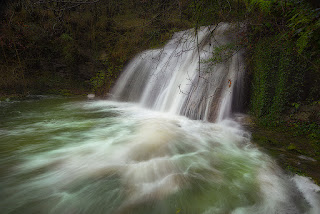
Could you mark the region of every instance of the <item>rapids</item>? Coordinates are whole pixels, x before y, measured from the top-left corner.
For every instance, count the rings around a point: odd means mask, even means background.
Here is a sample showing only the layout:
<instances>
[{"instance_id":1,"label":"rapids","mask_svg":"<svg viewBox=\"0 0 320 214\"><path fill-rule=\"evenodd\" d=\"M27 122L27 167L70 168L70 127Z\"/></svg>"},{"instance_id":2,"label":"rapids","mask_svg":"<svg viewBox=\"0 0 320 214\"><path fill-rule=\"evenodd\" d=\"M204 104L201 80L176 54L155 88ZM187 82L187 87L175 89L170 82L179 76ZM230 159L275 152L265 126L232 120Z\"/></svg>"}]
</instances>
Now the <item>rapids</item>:
<instances>
[{"instance_id":1,"label":"rapids","mask_svg":"<svg viewBox=\"0 0 320 214\"><path fill-rule=\"evenodd\" d=\"M273 160L250 142L250 133L245 130L234 120L237 107L234 103L241 103L241 93L244 69L241 50L236 51L226 62L214 64L206 63L215 46L232 42L236 37L229 24L222 24L215 28L203 28L196 34L191 30L180 32L161 50L151 50L140 54L129 63L112 91L109 100L89 100L54 97L44 97L23 101L0 103L0 189L0 203L1 213L47 213L144 214L165 214L174 213L201 214L274 214L278 213L295 214L320 214L320 188L305 177L286 175Z\"/></svg>"}]
</instances>

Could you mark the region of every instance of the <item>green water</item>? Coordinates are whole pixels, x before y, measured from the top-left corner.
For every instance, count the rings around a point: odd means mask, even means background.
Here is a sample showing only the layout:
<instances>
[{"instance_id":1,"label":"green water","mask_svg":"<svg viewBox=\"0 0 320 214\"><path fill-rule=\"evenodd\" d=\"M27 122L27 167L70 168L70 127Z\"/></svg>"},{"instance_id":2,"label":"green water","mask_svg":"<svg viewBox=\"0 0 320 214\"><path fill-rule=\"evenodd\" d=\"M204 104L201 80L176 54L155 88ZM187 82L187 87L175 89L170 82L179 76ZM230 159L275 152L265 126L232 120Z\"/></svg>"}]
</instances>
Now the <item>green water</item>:
<instances>
[{"instance_id":1,"label":"green water","mask_svg":"<svg viewBox=\"0 0 320 214\"><path fill-rule=\"evenodd\" d=\"M133 104L99 100L89 100L78 98L44 97L30 100L0 103L0 140L1 186L0 201L1 213L135 213L139 214L186 213L221 213L316 213L318 208L311 207L304 199L288 176L282 173L274 161L254 147L250 142L250 134L243 130L240 125L230 119L217 124L212 124L193 120L180 116L148 110Z\"/></svg>"}]
</instances>

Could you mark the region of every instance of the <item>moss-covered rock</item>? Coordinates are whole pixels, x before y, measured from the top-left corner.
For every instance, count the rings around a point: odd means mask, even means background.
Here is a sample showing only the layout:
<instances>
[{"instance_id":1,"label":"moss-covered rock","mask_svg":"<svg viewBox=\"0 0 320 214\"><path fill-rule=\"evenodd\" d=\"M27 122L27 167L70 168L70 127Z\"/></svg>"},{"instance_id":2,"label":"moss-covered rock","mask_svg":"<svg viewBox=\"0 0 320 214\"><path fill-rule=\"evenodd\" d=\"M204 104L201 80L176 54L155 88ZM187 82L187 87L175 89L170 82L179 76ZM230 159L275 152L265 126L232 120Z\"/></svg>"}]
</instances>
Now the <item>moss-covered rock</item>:
<instances>
[{"instance_id":1,"label":"moss-covered rock","mask_svg":"<svg viewBox=\"0 0 320 214\"><path fill-rule=\"evenodd\" d=\"M256 144L260 149L276 159L278 163L281 167L289 172L298 174L310 177L318 184L320 184L320 140L311 140L306 136L295 136L296 132L290 129L285 129L280 127L276 128L267 128L258 124L256 118L252 118L245 121L253 121L244 123L244 126L252 132L252 143Z\"/></svg>"}]
</instances>

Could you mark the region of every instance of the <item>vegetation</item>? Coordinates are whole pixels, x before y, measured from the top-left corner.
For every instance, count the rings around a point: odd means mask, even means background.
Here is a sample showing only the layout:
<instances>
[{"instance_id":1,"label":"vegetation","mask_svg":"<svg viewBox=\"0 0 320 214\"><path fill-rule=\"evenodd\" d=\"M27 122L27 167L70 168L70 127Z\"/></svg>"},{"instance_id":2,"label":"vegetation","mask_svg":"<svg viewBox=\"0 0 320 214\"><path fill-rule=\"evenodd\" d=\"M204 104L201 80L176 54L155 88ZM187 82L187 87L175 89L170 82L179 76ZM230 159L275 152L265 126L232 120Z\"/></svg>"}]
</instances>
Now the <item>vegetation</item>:
<instances>
[{"instance_id":1,"label":"vegetation","mask_svg":"<svg viewBox=\"0 0 320 214\"><path fill-rule=\"evenodd\" d=\"M314 153L303 152L303 147L295 144L285 144L284 149L315 157L319 155L320 127L320 61L319 53L320 43L320 6L317 0L225 0L221 1L203 0L144 0L140 1L118 0L79 0L75 1L41 0L15 0L2 3L0 31L1 54L0 61L0 96L57 93L67 95L93 92L99 95L105 95L113 84L126 62L137 53L148 48L159 48L174 32L192 27L197 28L206 25L213 25L223 22L232 22L245 31L239 31L239 36L234 44L217 47L212 59L202 63L219 63L229 58L233 53L241 48L246 48L247 74L251 86L248 109L259 127L269 128L287 135L301 138L304 146L312 149ZM265 137L256 135L254 139L263 143Z\"/></svg>"},{"instance_id":2,"label":"vegetation","mask_svg":"<svg viewBox=\"0 0 320 214\"><path fill-rule=\"evenodd\" d=\"M256 2L253 9L257 14L249 26L247 34L248 41L247 50L247 59L251 78L250 113L256 117L252 128L253 134L253 141L261 145L277 158L283 167L295 173L307 174L319 183L320 177L317 169L318 165L320 150L320 68L319 51L320 45L319 34L320 36L319 7L314 1L271 1L267 4L263 4L263 1L247 1L247 3Z\"/></svg>"},{"instance_id":3,"label":"vegetation","mask_svg":"<svg viewBox=\"0 0 320 214\"><path fill-rule=\"evenodd\" d=\"M319 104L320 96L320 72L319 50L320 46L319 39L320 32L319 18L320 14L318 9L313 9L307 2L285 1L286 5L281 4L284 1L278 1L269 7L267 14L263 15L264 25L251 28L249 42L257 45L248 48L251 54L250 61L252 76L251 113L257 117L257 121L260 125L288 132L296 136L306 136L311 142L320 140L320 108ZM319 147L315 147L316 151L320 151Z\"/></svg>"},{"instance_id":4,"label":"vegetation","mask_svg":"<svg viewBox=\"0 0 320 214\"><path fill-rule=\"evenodd\" d=\"M281 0L277 1L261 0L216 1L212 2L204 0L194 3L195 13L195 27L210 24L222 22L238 22L240 27L246 26L245 34L239 34L238 40L233 44L221 46L216 48L212 58L204 63L219 63L227 59L240 48L246 48L247 72L251 87L250 92L248 110L255 119L250 127L253 132L253 141L261 145L278 158L285 168L295 172L303 172L314 178L318 183L320 179L315 160L319 161L320 147L320 61L319 53L320 43L320 15L319 4L315 1ZM312 161L303 160L299 157L313 157Z\"/></svg>"},{"instance_id":5,"label":"vegetation","mask_svg":"<svg viewBox=\"0 0 320 214\"><path fill-rule=\"evenodd\" d=\"M246 27L246 31L240 34L234 44L225 45L216 48L212 58L204 63L219 63L229 58L233 53L241 48L246 48L246 57L248 68L248 77L251 83L250 103L248 107L251 114L256 117L257 124L270 128L277 128L281 131L285 130L297 136L305 136L310 140L320 140L320 108L319 104L320 98L320 59L319 55L320 43L320 15L319 4L314 1L282 0L275 1L265 0L250 0L216 1L203 0L192 2L194 27L222 22L236 22L240 28Z\"/></svg>"},{"instance_id":6,"label":"vegetation","mask_svg":"<svg viewBox=\"0 0 320 214\"><path fill-rule=\"evenodd\" d=\"M174 31L192 27L187 18L181 11L186 6L183 1L135 1L119 0L101 1L97 0L61 1L16 0L6 2L6 9L1 14L1 35L0 40L1 46L0 69L0 95L18 94L22 95L38 93L55 93L61 89L65 89L79 94L92 91L101 95L105 94L119 73L120 68L135 54L143 49L158 47L171 37Z\"/></svg>"}]
</instances>

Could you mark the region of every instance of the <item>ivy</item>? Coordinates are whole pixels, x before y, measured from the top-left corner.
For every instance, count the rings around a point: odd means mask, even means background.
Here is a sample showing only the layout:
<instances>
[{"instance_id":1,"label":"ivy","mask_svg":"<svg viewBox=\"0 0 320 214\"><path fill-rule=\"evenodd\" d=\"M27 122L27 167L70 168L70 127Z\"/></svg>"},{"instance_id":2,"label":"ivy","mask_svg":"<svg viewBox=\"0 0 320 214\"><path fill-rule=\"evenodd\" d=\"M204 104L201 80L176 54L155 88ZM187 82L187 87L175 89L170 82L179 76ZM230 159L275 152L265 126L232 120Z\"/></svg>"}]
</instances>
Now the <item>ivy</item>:
<instances>
[{"instance_id":1,"label":"ivy","mask_svg":"<svg viewBox=\"0 0 320 214\"><path fill-rule=\"evenodd\" d=\"M271 119L277 120L285 110L287 110L291 103L297 103L305 98L306 88L306 82L305 73L309 70L308 65L304 60L298 57L292 44L286 41L280 40L276 43L272 42L278 40L280 36L274 36L262 40L258 43L253 56L254 71L252 96L251 97L251 109L255 116L262 117L267 117Z\"/></svg>"}]
</instances>

